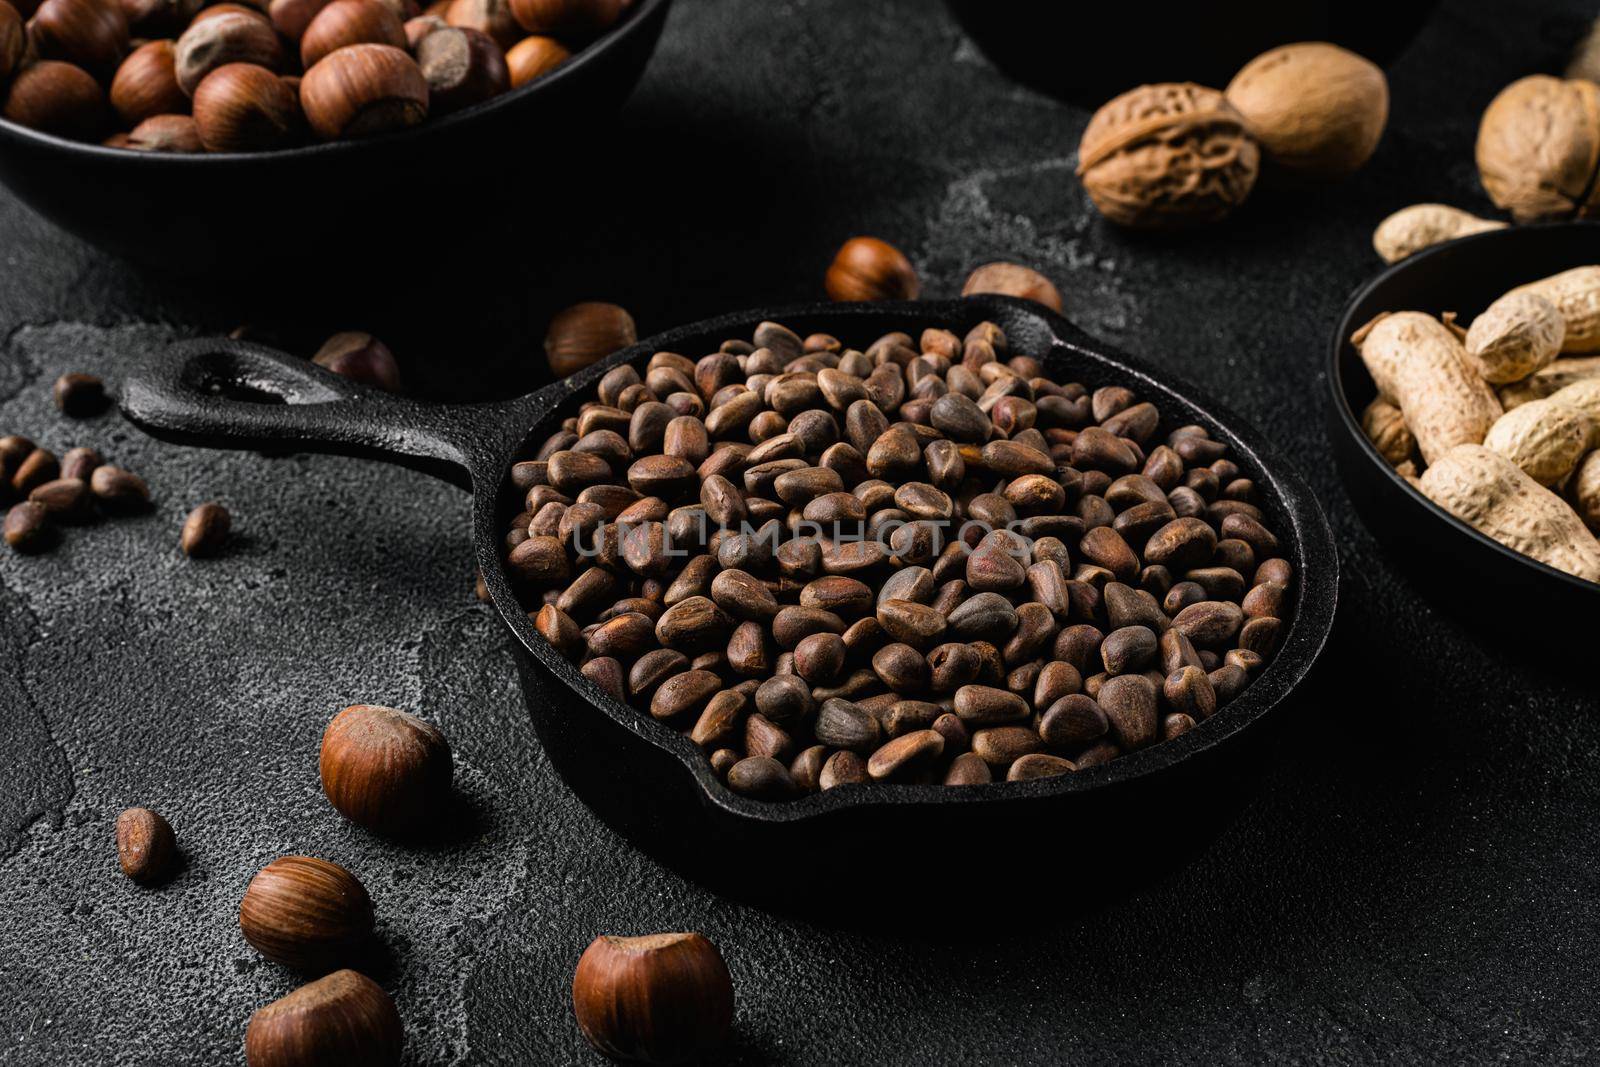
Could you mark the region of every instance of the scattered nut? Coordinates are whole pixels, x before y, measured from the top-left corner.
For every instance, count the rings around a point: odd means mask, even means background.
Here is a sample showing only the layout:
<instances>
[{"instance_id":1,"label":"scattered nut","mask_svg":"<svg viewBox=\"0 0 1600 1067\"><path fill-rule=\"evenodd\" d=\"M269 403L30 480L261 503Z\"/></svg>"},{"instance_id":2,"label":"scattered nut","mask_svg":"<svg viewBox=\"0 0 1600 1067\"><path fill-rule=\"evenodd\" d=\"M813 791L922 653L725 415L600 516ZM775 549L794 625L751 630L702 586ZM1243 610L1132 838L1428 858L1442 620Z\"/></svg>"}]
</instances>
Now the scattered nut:
<instances>
[{"instance_id":1,"label":"scattered nut","mask_svg":"<svg viewBox=\"0 0 1600 1067\"><path fill-rule=\"evenodd\" d=\"M208 502L195 508L186 519L181 534L180 547L185 554L193 558L203 558L217 555L227 541L231 528L231 515L220 503Z\"/></svg>"},{"instance_id":2,"label":"scattered nut","mask_svg":"<svg viewBox=\"0 0 1600 1067\"><path fill-rule=\"evenodd\" d=\"M355 705L344 709L328 724L321 743L319 769L323 790L334 807L352 821L391 836L410 836L424 829L442 810L450 795L453 765L450 747L442 734L431 724L397 709L373 705Z\"/></svg>"},{"instance_id":3,"label":"scattered nut","mask_svg":"<svg viewBox=\"0 0 1600 1067\"><path fill-rule=\"evenodd\" d=\"M6 544L21 554L35 554L45 551L53 544L54 534L47 510L37 502L25 501L10 508L6 515L3 526L3 536Z\"/></svg>"},{"instance_id":4,"label":"scattered nut","mask_svg":"<svg viewBox=\"0 0 1600 1067\"><path fill-rule=\"evenodd\" d=\"M393 393L402 390L398 364L389 348L372 334L358 331L347 331L334 334L319 349L312 359L314 363L346 378Z\"/></svg>"},{"instance_id":5,"label":"scattered nut","mask_svg":"<svg viewBox=\"0 0 1600 1067\"><path fill-rule=\"evenodd\" d=\"M826 273L825 290L832 300L846 302L886 300L915 300L920 294L920 281L909 259L896 247L875 237L860 236L851 238L840 247Z\"/></svg>"},{"instance_id":6,"label":"scattered nut","mask_svg":"<svg viewBox=\"0 0 1600 1067\"><path fill-rule=\"evenodd\" d=\"M567 377L620 349L631 346L638 338L633 317L621 306L602 302L582 302L555 314L548 327L544 343L547 360L551 370L558 378Z\"/></svg>"},{"instance_id":7,"label":"scattered nut","mask_svg":"<svg viewBox=\"0 0 1600 1067\"><path fill-rule=\"evenodd\" d=\"M1028 267L1006 262L996 262L981 266L972 272L962 289L963 297L985 292L1018 297L1035 301L1059 313L1063 307L1062 297L1055 285L1044 275Z\"/></svg>"},{"instance_id":8,"label":"scattered nut","mask_svg":"<svg viewBox=\"0 0 1600 1067\"><path fill-rule=\"evenodd\" d=\"M116 822L116 835L118 856L121 869L127 877L143 884L155 884L165 879L170 873L177 854L175 835L168 821L158 813L148 808L139 807L123 810Z\"/></svg>"},{"instance_id":9,"label":"scattered nut","mask_svg":"<svg viewBox=\"0 0 1600 1067\"><path fill-rule=\"evenodd\" d=\"M324 140L370 136L415 125L426 119L428 108L428 84L415 62L403 49L383 44L356 44L334 51L307 71L301 83L301 101L306 119L316 134Z\"/></svg>"},{"instance_id":10,"label":"scattered nut","mask_svg":"<svg viewBox=\"0 0 1600 1067\"><path fill-rule=\"evenodd\" d=\"M725 1039L733 1018L734 1001L731 977L718 949L699 933L669 933L634 937L598 936L581 956L574 978L572 991L576 1021L588 1042L603 1054L616 1059L663 1064L680 1063L712 1053Z\"/></svg>"},{"instance_id":11,"label":"scattered nut","mask_svg":"<svg viewBox=\"0 0 1600 1067\"><path fill-rule=\"evenodd\" d=\"M376 982L353 970L344 969L320 978L261 1008L252 1015L246 1030L245 1047L248 1067L313 1067L317 1065L360 1065L364 1067L390 1067L399 1063L403 1044L403 1025L391 998Z\"/></svg>"},{"instance_id":12,"label":"scattered nut","mask_svg":"<svg viewBox=\"0 0 1600 1067\"><path fill-rule=\"evenodd\" d=\"M1244 122L1271 163L1291 173L1316 178L1342 177L1362 167L1376 148L1387 122L1389 98L1386 79L1381 69L1363 57L1327 42L1308 42L1275 47L1250 61L1235 76L1226 89L1226 100L1244 117Z\"/></svg>"},{"instance_id":13,"label":"scattered nut","mask_svg":"<svg viewBox=\"0 0 1600 1067\"><path fill-rule=\"evenodd\" d=\"M331 970L348 961L372 935L373 905L363 885L346 869L329 861L305 856L286 856L273 861L254 876L240 904L239 922L245 938L262 956L300 971L317 972Z\"/></svg>"}]
</instances>

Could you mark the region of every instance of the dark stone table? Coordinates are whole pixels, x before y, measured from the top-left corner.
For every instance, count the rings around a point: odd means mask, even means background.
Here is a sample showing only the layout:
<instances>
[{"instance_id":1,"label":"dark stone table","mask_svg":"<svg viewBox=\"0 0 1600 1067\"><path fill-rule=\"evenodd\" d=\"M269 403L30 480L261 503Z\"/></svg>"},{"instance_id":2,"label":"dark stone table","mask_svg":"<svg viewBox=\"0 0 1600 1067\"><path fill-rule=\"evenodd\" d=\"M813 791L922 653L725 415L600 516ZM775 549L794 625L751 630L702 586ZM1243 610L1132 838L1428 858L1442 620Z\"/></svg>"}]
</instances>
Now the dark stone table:
<instances>
[{"instance_id":1,"label":"dark stone table","mask_svg":"<svg viewBox=\"0 0 1600 1067\"><path fill-rule=\"evenodd\" d=\"M149 478L159 505L149 515L72 531L57 553L0 562L0 1064L211 1064L238 1061L245 1018L295 983L244 945L235 918L249 875L276 854L307 851L345 862L372 891L413 1064L594 1062L571 1021L567 984L579 952L595 933L698 928L720 943L738 982L737 1041L727 1062L1546 1061L1595 1056L1600 876L1597 686L1488 646L1422 601L1354 518L1326 451L1320 364L1337 309L1378 266L1369 232L1392 208L1431 198L1486 211L1470 155L1480 109L1511 78L1558 67L1563 37L1592 6L1450 2L1392 68L1393 118L1377 158L1350 182L1323 191L1261 194L1227 227L1174 239L1130 239L1096 218L1071 173L1085 113L1019 88L995 71L933 2L682 0L644 85L594 153L610 175L554 203L520 203L513 174L472 203L433 203L419 213L481 229L492 253L469 261L369 262L354 248L335 285L141 277L1 198L0 426L62 449L88 443ZM1040 848L1060 857L1060 872L1021 888L1007 915L949 909L974 935L953 942L841 933L722 900L640 855L568 794L535 744L499 625L473 598L465 496L421 476L350 460L189 451L152 442L111 416L70 424L48 406L49 382L68 368L118 377L120 353L148 338L251 326L255 334L307 352L332 329L369 328L391 341L414 393L453 400L511 395L543 381L538 340L550 311L580 297L612 298L632 308L646 333L733 307L817 298L827 257L855 232L881 234L909 251L933 296L952 294L975 263L1013 257L1049 272L1081 326L1204 385L1278 440L1325 501L1345 556L1340 633L1251 806L1199 860L1150 890L1083 918L1053 913L1051 878L1094 878L1094 827L1067 827ZM444 849L382 844L334 815L319 794L315 747L328 716L350 701L398 704L433 718L454 741L460 784L482 821ZM157 806L177 827L188 861L174 884L145 892L116 872L112 820L130 804ZM190 506L214 497L233 509L239 536L224 559L194 564L177 553L177 528ZM1537 625L1537 605L1484 604L1483 611L1523 611Z\"/></svg>"}]
</instances>

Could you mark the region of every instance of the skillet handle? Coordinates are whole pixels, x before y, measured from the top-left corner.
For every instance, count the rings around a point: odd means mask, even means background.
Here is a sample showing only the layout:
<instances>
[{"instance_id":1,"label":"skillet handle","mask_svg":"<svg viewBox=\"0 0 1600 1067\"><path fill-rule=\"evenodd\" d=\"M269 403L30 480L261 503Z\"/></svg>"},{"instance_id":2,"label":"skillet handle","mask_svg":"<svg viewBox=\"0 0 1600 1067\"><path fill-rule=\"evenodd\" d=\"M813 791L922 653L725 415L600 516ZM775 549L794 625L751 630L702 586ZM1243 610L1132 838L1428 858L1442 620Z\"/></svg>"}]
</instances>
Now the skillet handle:
<instances>
[{"instance_id":1,"label":"skillet handle","mask_svg":"<svg viewBox=\"0 0 1600 1067\"><path fill-rule=\"evenodd\" d=\"M491 492L503 474L499 467L545 403L540 393L499 404L443 405L418 402L353 382L315 364L268 347L227 338L181 341L152 353L124 383L121 406L129 420L153 436L178 443L215 448L318 452L372 458L420 470L470 490L475 483Z\"/></svg>"}]
</instances>

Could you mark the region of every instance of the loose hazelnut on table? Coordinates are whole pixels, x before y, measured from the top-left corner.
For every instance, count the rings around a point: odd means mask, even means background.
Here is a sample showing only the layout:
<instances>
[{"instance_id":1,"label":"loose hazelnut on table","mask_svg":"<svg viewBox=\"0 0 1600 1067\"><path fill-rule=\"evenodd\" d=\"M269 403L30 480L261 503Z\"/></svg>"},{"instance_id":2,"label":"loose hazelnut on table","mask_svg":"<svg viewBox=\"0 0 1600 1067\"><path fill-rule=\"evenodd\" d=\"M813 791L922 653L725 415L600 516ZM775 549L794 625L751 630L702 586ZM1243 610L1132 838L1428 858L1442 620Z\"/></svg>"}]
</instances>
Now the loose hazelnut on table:
<instances>
[{"instance_id":1,"label":"loose hazelnut on table","mask_svg":"<svg viewBox=\"0 0 1600 1067\"><path fill-rule=\"evenodd\" d=\"M291 42L299 42L313 19L329 4L330 0L272 0L267 9L269 18L276 30Z\"/></svg>"},{"instance_id":2,"label":"loose hazelnut on table","mask_svg":"<svg viewBox=\"0 0 1600 1067\"><path fill-rule=\"evenodd\" d=\"M80 68L64 62L45 60L30 65L14 77L5 101L3 115L8 120L39 131L77 140L95 140L108 123L109 115L104 92L92 76Z\"/></svg>"},{"instance_id":3,"label":"loose hazelnut on table","mask_svg":"<svg viewBox=\"0 0 1600 1067\"><path fill-rule=\"evenodd\" d=\"M712 1053L725 1039L735 1011L731 977L719 951L699 933L667 933L637 937L600 936L595 939L581 957L573 981L574 1012L581 1031L595 1049L614 1059L665 1064L683 1063Z\"/></svg>"},{"instance_id":4,"label":"loose hazelnut on table","mask_svg":"<svg viewBox=\"0 0 1600 1067\"><path fill-rule=\"evenodd\" d=\"M859 236L846 241L836 254L826 273L825 288L830 298L836 301L913 300L920 294L920 281L909 259L896 247L875 237Z\"/></svg>"},{"instance_id":5,"label":"loose hazelnut on table","mask_svg":"<svg viewBox=\"0 0 1600 1067\"><path fill-rule=\"evenodd\" d=\"M333 0L312 19L300 40L301 65L308 70L323 58L342 47L360 43L383 44L403 48L407 45L403 24L393 11L377 0Z\"/></svg>"},{"instance_id":6,"label":"loose hazelnut on table","mask_svg":"<svg viewBox=\"0 0 1600 1067\"><path fill-rule=\"evenodd\" d=\"M301 101L307 121L318 136L325 140L368 136L417 125L426 118L428 110L428 85L414 59L400 48L378 44L357 44L337 50L306 72L301 82Z\"/></svg>"},{"instance_id":7,"label":"loose hazelnut on table","mask_svg":"<svg viewBox=\"0 0 1600 1067\"><path fill-rule=\"evenodd\" d=\"M409 836L424 832L449 801L453 768L450 746L439 729L417 717L397 709L374 705L355 705L344 709L327 725L321 745L318 767L323 789L331 804L351 821L391 836Z\"/></svg>"},{"instance_id":8,"label":"loose hazelnut on table","mask_svg":"<svg viewBox=\"0 0 1600 1067\"><path fill-rule=\"evenodd\" d=\"M633 344L637 339L635 323L630 314L619 305L590 301L574 305L558 313L550 322L544 343L547 360L552 371L558 377L566 377L594 363L615 351Z\"/></svg>"},{"instance_id":9,"label":"loose hazelnut on table","mask_svg":"<svg viewBox=\"0 0 1600 1067\"><path fill-rule=\"evenodd\" d=\"M571 58L571 53L563 44L553 38L541 36L529 36L516 43L506 54L511 86L516 89L554 70Z\"/></svg>"},{"instance_id":10,"label":"loose hazelnut on table","mask_svg":"<svg viewBox=\"0 0 1600 1067\"><path fill-rule=\"evenodd\" d=\"M184 115L190 112L190 98L179 85L176 74L176 52L174 43L169 40L149 41L136 49L122 62L111 84L110 102L126 127L136 127L147 119L160 115Z\"/></svg>"},{"instance_id":11,"label":"loose hazelnut on table","mask_svg":"<svg viewBox=\"0 0 1600 1067\"><path fill-rule=\"evenodd\" d=\"M348 870L335 863L310 856L284 856L263 867L252 879L240 904L239 921L245 939L264 957L307 974L327 972L350 962L371 939L373 924L373 905L364 887Z\"/></svg>"},{"instance_id":12,"label":"loose hazelnut on table","mask_svg":"<svg viewBox=\"0 0 1600 1067\"><path fill-rule=\"evenodd\" d=\"M1306 42L1274 48L1253 59L1238 72L1227 87L1226 99L1240 114L1271 164L1287 172L1310 178L1333 178L1350 174L1365 164L1377 147L1387 122L1389 98L1386 79L1381 69L1360 55L1326 42Z\"/></svg>"},{"instance_id":13,"label":"loose hazelnut on table","mask_svg":"<svg viewBox=\"0 0 1600 1067\"><path fill-rule=\"evenodd\" d=\"M1055 285L1041 273L1025 266L1006 262L994 262L978 267L968 278L962 290L962 296L989 293L1019 297L1035 301L1057 312L1062 310L1063 304L1061 296Z\"/></svg>"},{"instance_id":14,"label":"loose hazelnut on table","mask_svg":"<svg viewBox=\"0 0 1600 1067\"><path fill-rule=\"evenodd\" d=\"M240 10L201 14L179 38L175 47L175 68L179 84L185 92L193 95L208 73L225 65L237 63L251 64L275 71L281 63L282 53L277 34L265 17L258 12Z\"/></svg>"},{"instance_id":15,"label":"loose hazelnut on table","mask_svg":"<svg viewBox=\"0 0 1600 1067\"><path fill-rule=\"evenodd\" d=\"M356 971L343 969L318 979L261 1008L252 1015L246 1031L245 1048L248 1067L311 1067L337 1064L364 1067L390 1067L399 1063L403 1044L403 1026L391 997L376 983Z\"/></svg>"},{"instance_id":16,"label":"loose hazelnut on table","mask_svg":"<svg viewBox=\"0 0 1600 1067\"><path fill-rule=\"evenodd\" d=\"M209 72L194 93L194 117L200 142L211 152L243 152L285 147L298 142L303 127L299 106L291 89L273 72L263 67L247 63L231 63Z\"/></svg>"},{"instance_id":17,"label":"loose hazelnut on table","mask_svg":"<svg viewBox=\"0 0 1600 1067\"><path fill-rule=\"evenodd\" d=\"M129 47L129 29L126 17L116 0L44 0L29 22L30 38L40 57L69 62L99 77L110 76Z\"/></svg>"},{"instance_id":18,"label":"loose hazelnut on table","mask_svg":"<svg viewBox=\"0 0 1600 1067\"><path fill-rule=\"evenodd\" d=\"M331 336L312 358L314 363L346 378L390 392L399 392L401 388L400 372L394 356L384 343L369 333L358 331L344 331Z\"/></svg>"}]
</instances>

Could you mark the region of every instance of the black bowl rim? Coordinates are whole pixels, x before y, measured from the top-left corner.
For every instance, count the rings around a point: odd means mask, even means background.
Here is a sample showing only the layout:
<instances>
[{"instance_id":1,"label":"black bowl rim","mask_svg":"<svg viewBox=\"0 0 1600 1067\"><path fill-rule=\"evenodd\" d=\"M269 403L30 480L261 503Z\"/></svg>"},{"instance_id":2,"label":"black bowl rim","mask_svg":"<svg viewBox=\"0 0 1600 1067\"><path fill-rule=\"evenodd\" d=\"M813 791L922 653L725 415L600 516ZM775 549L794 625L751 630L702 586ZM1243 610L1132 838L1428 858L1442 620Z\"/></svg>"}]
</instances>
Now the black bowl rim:
<instances>
[{"instance_id":1,"label":"black bowl rim","mask_svg":"<svg viewBox=\"0 0 1600 1067\"><path fill-rule=\"evenodd\" d=\"M1250 424L1178 376L1155 370L1102 344L1035 302L985 295L948 301L810 304L735 312L683 326L641 341L537 392L519 411L529 422L507 445L493 483L478 486L475 509L479 565L494 608L525 650L576 696L626 730L676 758L695 781L702 801L735 817L769 823L791 823L864 809L975 803L997 805L1034 802L1113 786L1152 775L1235 739L1293 696L1327 645L1337 607L1339 565L1336 545L1324 512L1300 474ZM1050 778L955 788L937 784L861 783L786 801L764 801L737 795L714 775L703 751L683 734L605 693L536 633L531 617L514 595L501 563L499 518L512 460L542 431L555 409L617 365L638 361L694 337L750 330L761 321L799 322L820 316L861 315L864 323L893 319L959 318L976 304L987 309L987 318L1001 309L1033 316L1048 330L1053 343L1180 399L1223 435L1262 476L1293 525L1295 556L1308 559L1325 550L1325 567L1298 577L1295 613L1272 662L1235 701L1185 734L1087 770ZM1257 443L1268 449L1272 463L1263 462ZM1287 654L1293 644L1300 659Z\"/></svg>"},{"instance_id":2,"label":"black bowl rim","mask_svg":"<svg viewBox=\"0 0 1600 1067\"><path fill-rule=\"evenodd\" d=\"M587 44L556 69L523 86L480 103L409 128L368 138L315 143L277 151L210 153L168 153L137 151L70 139L36 130L0 117L0 132L71 154L95 157L144 167L196 167L238 165L244 162L288 161L312 158L331 158L380 146L395 145L409 138L426 138L500 110L522 106L532 99L575 78L584 77L584 71L626 39L643 30L658 12L662 18L673 0L639 0L617 24Z\"/></svg>"},{"instance_id":3,"label":"black bowl rim","mask_svg":"<svg viewBox=\"0 0 1600 1067\"><path fill-rule=\"evenodd\" d=\"M1457 252L1464 247L1485 246L1508 239L1532 240L1531 233L1573 229L1591 231L1600 240L1600 222L1577 220L1525 225L1464 236L1434 245L1394 263L1357 288L1341 312L1330 343L1327 373L1333 407L1343 428L1379 475L1401 488L1455 532L1486 549L1589 596L1600 597L1600 584L1588 581L1513 550L1446 511L1399 475L1381 456L1363 430L1351 404L1341 365L1351 335L1364 324L1351 321L1357 309L1372 293L1396 277L1427 266L1431 259L1448 251Z\"/></svg>"}]
</instances>

